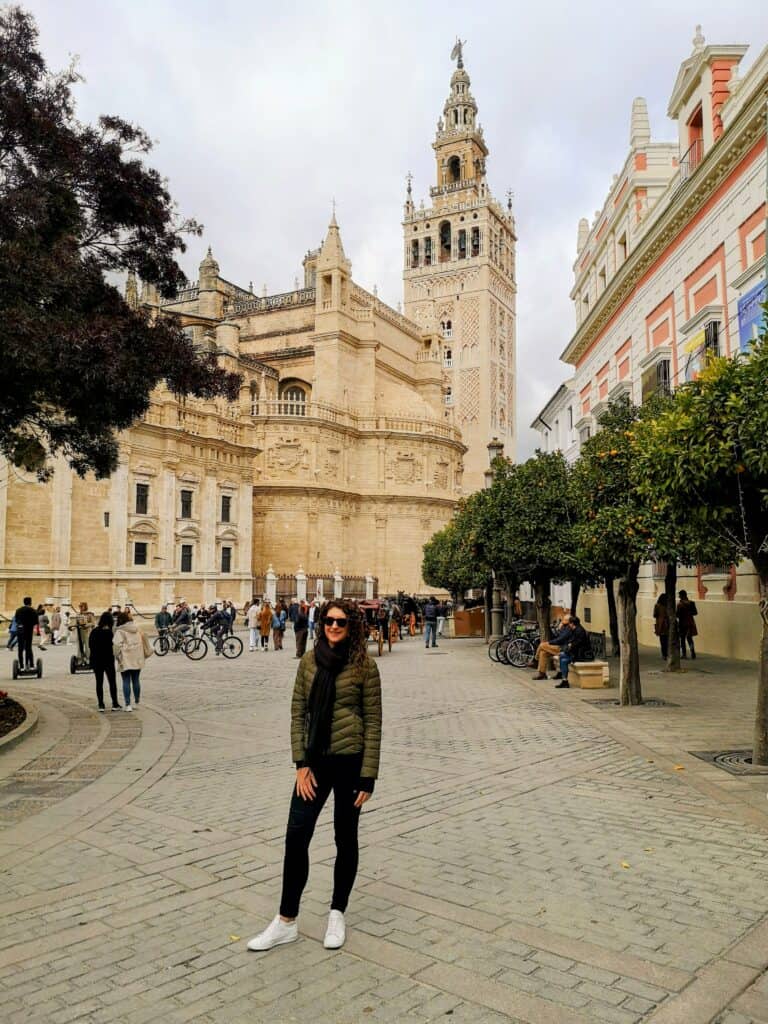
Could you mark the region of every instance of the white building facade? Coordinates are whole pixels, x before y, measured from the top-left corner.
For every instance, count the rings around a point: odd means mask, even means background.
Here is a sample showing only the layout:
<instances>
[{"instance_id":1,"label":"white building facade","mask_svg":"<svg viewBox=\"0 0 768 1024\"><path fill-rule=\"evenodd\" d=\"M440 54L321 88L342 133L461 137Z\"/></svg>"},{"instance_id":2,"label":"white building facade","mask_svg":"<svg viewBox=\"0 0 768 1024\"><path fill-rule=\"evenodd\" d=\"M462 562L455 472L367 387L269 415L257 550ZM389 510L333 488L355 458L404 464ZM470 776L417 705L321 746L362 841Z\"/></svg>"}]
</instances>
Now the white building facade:
<instances>
[{"instance_id":1,"label":"white building facade","mask_svg":"<svg viewBox=\"0 0 768 1024\"><path fill-rule=\"evenodd\" d=\"M615 175L605 203L592 222L580 221L572 293L577 327L560 359L574 367L573 377L559 389L531 426L541 433L543 449L561 448L572 461L610 401L625 393L638 405L659 389L671 389L695 377L710 355L733 356L757 334L766 295L766 89L768 85L768 46L741 78L738 68L748 47L739 45L707 45L698 26L691 56L682 64L667 108L679 135L675 143L653 143L644 100L635 100L632 111L629 153L620 174ZM757 589L751 565L680 567L678 583L698 601L701 650L739 658L753 658L758 626ZM651 609L663 585L663 565L645 566L639 600L641 642L654 643ZM585 593L580 606L592 628L604 629L608 617L603 592Z\"/></svg>"}]
</instances>

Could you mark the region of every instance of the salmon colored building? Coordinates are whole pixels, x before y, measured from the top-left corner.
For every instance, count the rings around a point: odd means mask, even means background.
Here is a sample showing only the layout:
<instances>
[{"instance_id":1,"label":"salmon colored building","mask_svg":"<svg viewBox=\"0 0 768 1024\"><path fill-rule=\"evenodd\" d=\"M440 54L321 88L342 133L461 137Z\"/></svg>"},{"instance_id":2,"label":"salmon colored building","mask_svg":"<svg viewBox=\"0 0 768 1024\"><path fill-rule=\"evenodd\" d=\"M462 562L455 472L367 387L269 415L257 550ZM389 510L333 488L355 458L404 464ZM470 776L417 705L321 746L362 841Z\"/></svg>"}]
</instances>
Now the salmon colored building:
<instances>
[{"instance_id":1,"label":"salmon colored building","mask_svg":"<svg viewBox=\"0 0 768 1024\"><path fill-rule=\"evenodd\" d=\"M645 100L636 98L632 109L629 152L619 174L614 175L605 203L591 221L580 221L572 290L577 327L560 358L575 368L573 377L559 388L531 426L542 434L542 447L575 459L609 402L625 393L637 404L659 389L669 390L694 377L711 355L733 356L755 336L762 318L761 302L766 301L766 91L768 87L768 46L742 75L741 67L747 45L707 45L698 25L691 54L681 65L667 107L678 137L672 142L653 141ZM750 565L679 568L679 585L697 600L700 650L738 658L754 658L759 627L756 584ZM644 567L638 606L640 642L655 644L651 609L663 587L664 565L650 563ZM607 628L605 592L596 589L583 595L580 608L592 629Z\"/></svg>"}]
</instances>

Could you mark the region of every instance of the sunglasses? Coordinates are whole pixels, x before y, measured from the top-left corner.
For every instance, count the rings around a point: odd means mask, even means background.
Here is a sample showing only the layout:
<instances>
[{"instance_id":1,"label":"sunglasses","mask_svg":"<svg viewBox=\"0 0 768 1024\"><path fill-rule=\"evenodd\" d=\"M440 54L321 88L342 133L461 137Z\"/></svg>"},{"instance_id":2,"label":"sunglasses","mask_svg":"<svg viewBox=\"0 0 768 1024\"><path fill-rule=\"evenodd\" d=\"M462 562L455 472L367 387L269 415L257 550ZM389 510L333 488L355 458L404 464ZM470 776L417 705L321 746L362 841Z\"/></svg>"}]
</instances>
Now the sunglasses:
<instances>
[{"instance_id":1,"label":"sunglasses","mask_svg":"<svg viewBox=\"0 0 768 1024\"><path fill-rule=\"evenodd\" d=\"M348 624L349 620L345 617L324 617L323 623L327 628L331 628L335 626L341 629L345 628Z\"/></svg>"}]
</instances>

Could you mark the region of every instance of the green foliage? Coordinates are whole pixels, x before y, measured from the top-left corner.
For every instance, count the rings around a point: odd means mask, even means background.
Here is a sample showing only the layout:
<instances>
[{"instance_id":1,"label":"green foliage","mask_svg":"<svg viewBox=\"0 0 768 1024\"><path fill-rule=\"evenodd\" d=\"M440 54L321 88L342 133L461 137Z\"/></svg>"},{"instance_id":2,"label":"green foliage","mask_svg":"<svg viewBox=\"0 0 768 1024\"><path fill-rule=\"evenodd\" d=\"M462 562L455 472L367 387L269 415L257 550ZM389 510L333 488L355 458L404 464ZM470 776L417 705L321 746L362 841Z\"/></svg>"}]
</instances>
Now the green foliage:
<instances>
[{"instance_id":1,"label":"green foliage","mask_svg":"<svg viewBox=\"0 0 768 1024\"><path fill-rule=\"evenodd\" d=\"M768 567L768 489L768 338L754 344L748 354L713 360L696 380L682 386L676 393L671 407L644 427L642 441L643 492L656 494L662 507L687 522L689 531L720 549L719 561L750 557L760 571Z\"/></svg>"},{"instance_id":2,"label":"green foliage","mask_svg":"<svg viewBox=\"0 0 768 1024\"><path fill-rule=\"evenodd\" d=\"M198 354L180 328L169 318L150 319L144 312L131 310L109 279L131 270L169 297L185 282L175 254L184 250L183 233L202 231L194 221L180 222L162 177L145 162L152 143L141 129L113 116L102 117L94 127L76 120L71 87L80 79L73 67L59 74L50 73L39 50L34 18L15 6L0 9L0 347L4 356L0 364L0 453L43 478L50 472L50 456L61 451L76 471L107 475L117 466L117 433L147 411L151 390L163 380L175 393L236 398L240 378L220 368L214 354Z\"/></svg>"},{"instance_id":3,"label":"green foliage","mask_svg":"<svg viewBox=\"0 0 768 1024\"><path fill-rule=\"evenodd\" d=\"M520 465L498 460L493 486L484 493L485 501L478 506L477 529L483 540L485 558L492 569L513 578L535 582L568 579L581 573L573 541L573 529L576 517L570 485L570 470L561 452L545 453L538 451L535 456Z\"/></svg>"},{"instance_id":4,"label":"green foliage","mask_svg":"<svg viewBox=\"0 0 768 1024\"><path fill-rule=\"evenodd\" d=\"M573 470L572 491L579 516L575 537L580 557L594 579L601 579L608 575L619 577L625 575L629 566L651 556L654 549L654 519L639 499L633 467L637 426L641 410L626 400L612 404L600 419L598 432L585 443Z\"/></svg>"},{"instance_id":5,"label":"green foliage","mask_svg":"<svg viewBox=\"0 0 768 1024\"><path fill-rule=\"evenodd\" d=\"M459 598L470 588L484 586L488 576L488 568L478 554L476 529L474 520L478 498L484 492L479 492L460 504L452 521L434 535L423 547L422 577L428 585L448 590L454 597Z\"/></svg>"}]
</instances>

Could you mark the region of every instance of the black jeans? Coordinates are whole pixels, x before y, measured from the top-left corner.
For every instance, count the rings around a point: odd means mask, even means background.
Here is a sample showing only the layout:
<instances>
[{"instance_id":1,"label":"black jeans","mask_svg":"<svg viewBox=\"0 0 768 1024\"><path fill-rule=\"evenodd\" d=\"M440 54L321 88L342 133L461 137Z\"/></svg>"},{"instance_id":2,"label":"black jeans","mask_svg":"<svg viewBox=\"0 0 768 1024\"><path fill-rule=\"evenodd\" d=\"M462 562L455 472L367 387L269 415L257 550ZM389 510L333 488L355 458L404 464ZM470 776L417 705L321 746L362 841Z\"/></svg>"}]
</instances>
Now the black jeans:
<instances>
[{"instance_id":1,"label":"black jeans","mask_svg":"<svg viewBox=\"0 0 768 1024\"><path fill-rule=\"evenodd\" d=\"M114 660L111 665L107 664L102 666L96 665L92 665L95 676L98 707L104 707L104 701L103 682L105 673L107 678L112 706L113 707L118 706L118 700Z\"/></svg>"},{"instance_id":2,"label":"black jeans","mask_svg":"<svg viewBox=\"0 0 768 1024\"><path fill-rule=\"evenodd\" d=\"M32 631L27 629L21 629L17 631L19 651L19 662L20 668L31 668L34 664L32 649L32 644L33 638Z\"/></svg>"},{"instance_id":3,"label":"black jeans","mask_svg":"<svg viewBox=\"0 0 768 1024\"><path fill-rule=\"evenodd\" d=\"M361 809L354 807L363 755L331 755L323 759L313 771L317 782L315 798L305 801L299 796L294 785L287 825L280 915L294 919L298 914L301 897L309 875L309 847L319 815L332 789L334 794L334 834L337 852L334 868L334 885L331 908L345 912L358 867L358 826Z\"/></svg>"}]
</instances>

